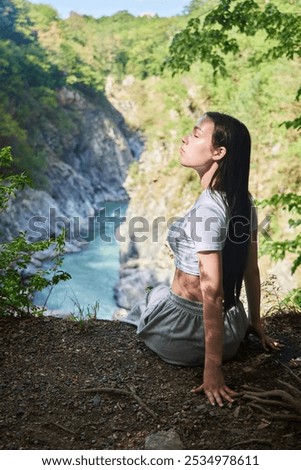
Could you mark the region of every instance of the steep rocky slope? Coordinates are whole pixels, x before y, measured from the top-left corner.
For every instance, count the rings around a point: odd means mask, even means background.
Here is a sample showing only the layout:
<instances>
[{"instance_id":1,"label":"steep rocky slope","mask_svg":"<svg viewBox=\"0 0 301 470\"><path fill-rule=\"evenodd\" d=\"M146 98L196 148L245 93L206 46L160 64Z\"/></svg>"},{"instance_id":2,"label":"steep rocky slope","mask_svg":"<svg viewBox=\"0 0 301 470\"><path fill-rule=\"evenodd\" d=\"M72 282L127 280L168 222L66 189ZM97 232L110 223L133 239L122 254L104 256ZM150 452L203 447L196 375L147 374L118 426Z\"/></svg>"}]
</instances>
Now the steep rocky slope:
<instances>
[{"instance_id":1,"label":"steep rocky slope","mask_svg":"<svg viewBox=\"0 0 301 470\"><path fill-rule=\"evenodd\" d=\"M9 239L16 235L20 230L28 230L28 221L33 217L47 217L47 236L54 234L57 217L65 217L69 220L74 217L80 218L82 228L88 225L88 217L93 216L96 210L101 207L102 202L129 199L124 184L129 165L139 156L140 148L143 144L139 135L127 129L122 115L116 111L104 96L95 102L90 98L77 91L64 88L59 91L58 99L68 119L73 122L73 126L68 129L56 128L48 116L43 116L38 129L32 130L36 149L47 153L47 163L43 175L44 186L42 190L27 188L18 194L1 218L1 230L5 239ZM50 221L50 211L52 207L53 216ZM29 230L27 234L36 236ZM31 226L37 225L32 221Z\"/></svg>"}]
</instances>

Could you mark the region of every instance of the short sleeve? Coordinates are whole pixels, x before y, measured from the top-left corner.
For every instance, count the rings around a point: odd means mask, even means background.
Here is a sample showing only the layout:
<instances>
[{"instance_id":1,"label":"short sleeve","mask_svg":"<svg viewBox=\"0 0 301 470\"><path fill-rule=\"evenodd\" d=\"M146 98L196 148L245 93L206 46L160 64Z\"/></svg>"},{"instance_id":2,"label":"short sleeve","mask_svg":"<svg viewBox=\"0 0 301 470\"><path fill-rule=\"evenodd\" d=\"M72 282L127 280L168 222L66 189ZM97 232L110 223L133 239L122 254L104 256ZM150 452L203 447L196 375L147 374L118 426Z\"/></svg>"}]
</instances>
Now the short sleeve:
<instances>
[{"instance_id":1,"label":"short sleeve","mask_svg":"<svg viewBox=\"0 0 301 470\"><path fill-rule=\"evenodd\" d=\"M227 212L225 204L220 195L212 195L209 191L205 191L200 198L198 202L192 210L190 214L190 232L195 248L196 253L204 251L221 251L225 245L227 234Z\"/></svg>"}]
</instances>

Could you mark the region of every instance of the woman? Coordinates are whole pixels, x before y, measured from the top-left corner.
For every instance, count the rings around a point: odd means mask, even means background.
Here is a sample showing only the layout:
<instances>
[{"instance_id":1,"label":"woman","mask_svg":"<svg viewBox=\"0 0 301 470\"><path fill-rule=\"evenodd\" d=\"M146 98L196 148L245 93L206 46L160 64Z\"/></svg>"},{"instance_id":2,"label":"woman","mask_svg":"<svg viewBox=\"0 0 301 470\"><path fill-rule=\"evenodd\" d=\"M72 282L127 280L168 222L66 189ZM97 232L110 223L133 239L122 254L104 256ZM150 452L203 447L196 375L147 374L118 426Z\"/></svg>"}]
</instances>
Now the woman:
<instances>
[{"instance_id":1,"label":"woman","mask_svg":"<svg viewBox=\"0 0 301 470\"><path fill-rule=\"evenodd\" d=\"M160 285L151 290L142 301L138 302L124 321L135 325L140 338L166 362L181 365L195 365L204 364L203 384L194 389L195 394L203 390L211 404L222 406L224 400L231 402L236 393L225 384L222 368L222 362L234 356L249 327L259 338L264 348L276 349L281 346L277 341L266 335L260 321L260 279L257 258L257 224L248 190L251 143L249 132L245 125L233 117L215 112L208 112L199 119L191 134L183 138L180 152L182 165L193 169L198 173L203 191L189 212L169 228L168 241L175 255L176 269L171 289L164 285ZM239 298L243 279L245 284L248 306L248 319Z\"/></svg>"}]
</instances>

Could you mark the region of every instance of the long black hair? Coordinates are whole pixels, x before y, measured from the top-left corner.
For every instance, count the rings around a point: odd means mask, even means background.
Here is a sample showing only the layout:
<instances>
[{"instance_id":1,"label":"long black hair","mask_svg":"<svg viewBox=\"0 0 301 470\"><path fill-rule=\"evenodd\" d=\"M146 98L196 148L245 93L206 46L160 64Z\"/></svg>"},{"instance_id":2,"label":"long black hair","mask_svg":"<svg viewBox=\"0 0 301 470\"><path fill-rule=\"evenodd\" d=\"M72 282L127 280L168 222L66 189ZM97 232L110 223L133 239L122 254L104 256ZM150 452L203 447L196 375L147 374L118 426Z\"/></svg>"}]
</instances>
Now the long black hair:
<instances>
[{"instance_id":1,"label":"long black hair","mask_svg":"<svg viewBox=\"0 0 301 470\"><path fill-rule=\"evenodd\" d=\"M251 138L247 127L237 119L225 114L214 112L207 112L201 119L209 118L214 124L214 129L212 139L213 148L226 147L226 154L218 163L218 167L211 180L209 188L220 193L224 200L229 212L229 221L226 241L222 253L223 273L224 306L226 310L234 305L239 298L246 264L251 233L251 202L248 188L249 182L250 157L251 151Z\"/></svg>"}]
</instances>

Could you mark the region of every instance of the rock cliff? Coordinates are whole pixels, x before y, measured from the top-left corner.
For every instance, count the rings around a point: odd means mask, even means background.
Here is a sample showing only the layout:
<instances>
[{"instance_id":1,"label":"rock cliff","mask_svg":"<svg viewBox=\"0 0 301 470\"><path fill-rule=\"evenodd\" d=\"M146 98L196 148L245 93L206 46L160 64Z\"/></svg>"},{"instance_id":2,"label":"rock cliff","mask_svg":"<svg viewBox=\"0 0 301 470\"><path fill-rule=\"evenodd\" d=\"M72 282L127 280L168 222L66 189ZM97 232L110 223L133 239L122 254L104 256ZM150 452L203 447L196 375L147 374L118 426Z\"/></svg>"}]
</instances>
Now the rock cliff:
<instances>
[{"instance_id":1,"label":"rock cliff","mask_svg":"<svg viewBox=\"0 0 301 470\"><path fill-rule=\"evenodd\" d=\"M93 216L103 201L127 200L128 196L124 183L129 166L138 157L143 144L141 137L127 128L122 116L109 102L104 96L94 100L77 91L65 88L58 91L58 101L67 120L73 124L66 129L56 128L50 117L43 116L37 129L32 130L32 137L37 153L41 151L46 152L46 167L43 171L44 190L27 188L18 194L16 198L12 200L7 210L1 217L1 225L2 239L8 240L17 235L20 230L29 230L29 219L37 221L33 225L37 225L38 217L47 218L47 236L51 235L56 231L56 217L74 218L79 217L82 227L87 226L89 216ZM50 218L50 208L53 213L52 222Z\"/></svg>"}]
</instances>

